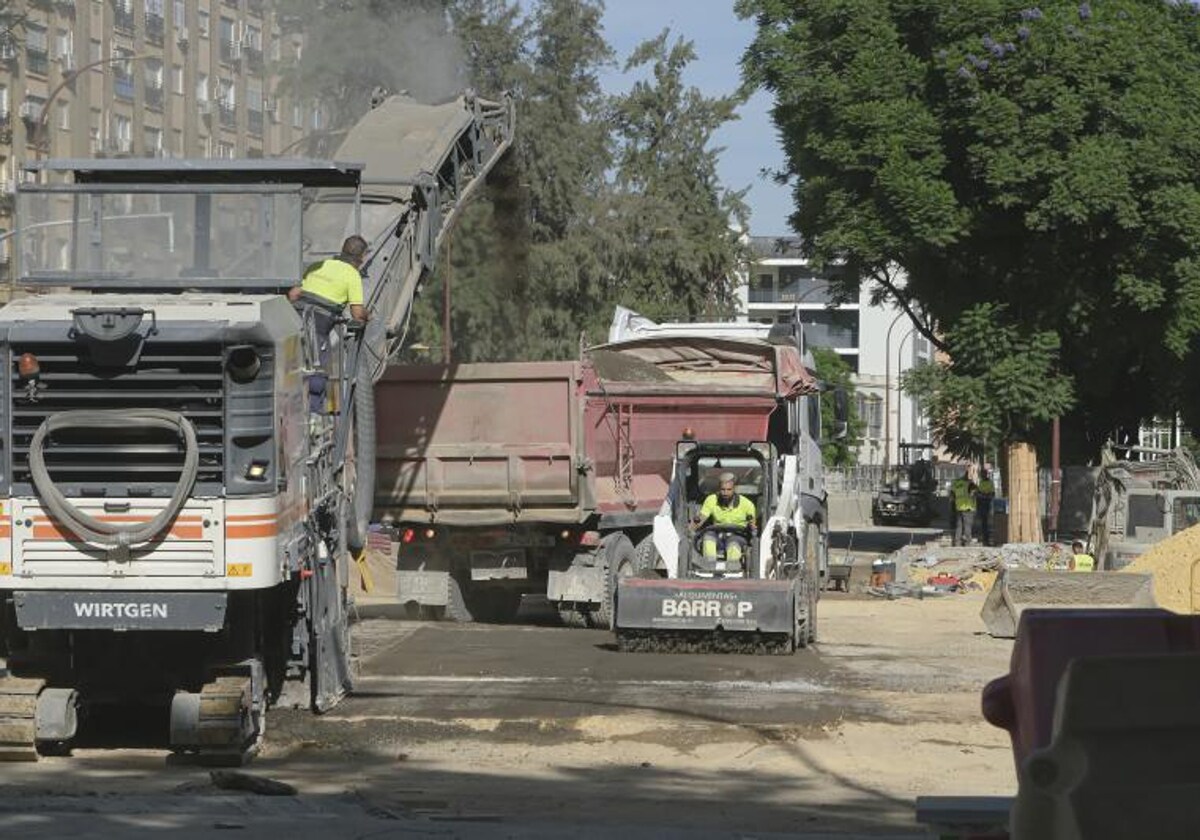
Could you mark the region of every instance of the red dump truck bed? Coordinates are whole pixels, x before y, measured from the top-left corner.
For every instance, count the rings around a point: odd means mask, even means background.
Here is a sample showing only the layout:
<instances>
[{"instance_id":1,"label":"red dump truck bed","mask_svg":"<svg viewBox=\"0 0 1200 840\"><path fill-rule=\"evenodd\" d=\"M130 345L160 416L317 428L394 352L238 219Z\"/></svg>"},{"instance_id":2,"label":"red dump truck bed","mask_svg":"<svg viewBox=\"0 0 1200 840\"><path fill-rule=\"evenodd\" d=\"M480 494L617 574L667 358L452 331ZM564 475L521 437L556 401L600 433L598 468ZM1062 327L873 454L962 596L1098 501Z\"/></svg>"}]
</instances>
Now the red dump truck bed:
<instances>
[{"instance_id":1,"label":"red dump truck bed","mask_svg":"<svg viewBox=\"0 0 1200 840\"><path fill-rule=\"evenodd\" d=\"M400 521L467 525L492 525L518 522L585 523L599 514L611 528L649 522L666 495L677 441L689 430L699 440L744 441L768 439L773 415L781 409L780 402L816 388L793 347L730 340L671 337L635 340L591 349L581 362L512 363L392 367L378 386L376 514Z\"/></svg>"}]
</instances>

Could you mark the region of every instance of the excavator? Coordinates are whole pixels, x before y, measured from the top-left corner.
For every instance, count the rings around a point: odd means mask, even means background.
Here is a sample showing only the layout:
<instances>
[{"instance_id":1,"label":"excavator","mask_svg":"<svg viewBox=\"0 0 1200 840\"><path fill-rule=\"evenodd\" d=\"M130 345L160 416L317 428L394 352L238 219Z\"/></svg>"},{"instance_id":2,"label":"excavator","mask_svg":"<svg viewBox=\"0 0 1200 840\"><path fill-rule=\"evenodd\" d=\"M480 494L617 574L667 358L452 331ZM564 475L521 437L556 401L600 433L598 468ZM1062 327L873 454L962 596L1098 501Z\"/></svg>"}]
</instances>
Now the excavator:
<instances>
[{"instance_id":1,"label":"excavator","mask_svg":"<svg viewBox=\"0 0 1200 840\"><path fill-rule=\"evenodd\" d=\"M431 106L404 96L381 97L346 135L332 160L54 160L31 162L16 195L18 296L0 313L0 645L0 757L12 760L68 750L87 711L100 704L157 705L167 710L171 751L210 763L242 763L257 752L272 705L328 710L351 688L349 568L365 544L374 486L375 430L374 385L404 341L414 299L456 218L511 146L514 124L512 99L489 100L470 94ZM358 233L371 245L363 269L369 324L337 323L327 363L319 358L312 318L286 300L306 264L336 255L345 236ZM328 376L324 411L312 414L308 405L310 382Z\"/></svg>"}]
</instances>

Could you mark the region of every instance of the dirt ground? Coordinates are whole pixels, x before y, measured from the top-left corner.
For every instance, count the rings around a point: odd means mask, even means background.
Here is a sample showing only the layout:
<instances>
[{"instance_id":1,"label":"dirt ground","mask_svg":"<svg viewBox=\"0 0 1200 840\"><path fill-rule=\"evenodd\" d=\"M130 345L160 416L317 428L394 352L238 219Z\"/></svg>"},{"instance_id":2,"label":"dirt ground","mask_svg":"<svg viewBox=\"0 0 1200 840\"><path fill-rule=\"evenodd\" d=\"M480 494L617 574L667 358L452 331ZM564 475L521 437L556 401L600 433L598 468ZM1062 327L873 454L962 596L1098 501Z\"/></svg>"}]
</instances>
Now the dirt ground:
<instances>
[{"instance_id":1,"label":"dirt ground","mask_svg":"<svg viewBox=\"0 0 1200 840\"><path fill-rule=\"evenodd\" d=\"M120 732L97 738L72 757L0 767L0 823L84 837L132 836L169 827L177 839L245 828L254 836L285 831L296 840L311 836L554 837L569 831L581 837L887 836L922 836L914 821L913 800L923 794L1012 794L1016 783L1006 735L982 721L978 700L985 681L1006 672L1011 643L986 637L978 615L983 595L969 594L926 600L863 600L829 595L821 603L818 647L789 657L694 656L617 653L607 633L559 628L544 619L511 626L432 624L388 620L367 607L357 633L359 678L355 694L326 716L273 712L264 749L251 772L294 783L299 795L276 799L214 790L204 769L167 763L153 726L122 746Z\"/></svg>"}]
</instances>

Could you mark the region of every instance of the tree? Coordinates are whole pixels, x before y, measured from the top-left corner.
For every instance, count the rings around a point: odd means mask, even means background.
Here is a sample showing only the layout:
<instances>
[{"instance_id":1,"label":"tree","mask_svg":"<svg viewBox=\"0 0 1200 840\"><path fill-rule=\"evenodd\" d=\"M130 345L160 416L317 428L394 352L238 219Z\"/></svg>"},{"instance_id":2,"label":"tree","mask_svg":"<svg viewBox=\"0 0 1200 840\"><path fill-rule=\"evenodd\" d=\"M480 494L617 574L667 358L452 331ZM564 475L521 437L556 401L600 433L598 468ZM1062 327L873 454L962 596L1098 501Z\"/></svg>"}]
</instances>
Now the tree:
<instances>
[{"instance_id":1,"label":"tree","mask_svg":"<svg viewBox=\"0 0 1200 840\"><path fill-rule=\"evenodd\" d=\"M736 117L736 108L744 99L739 95L705 97L697 88L684 85L683 73L696 56L693 43L678 38L672 43L667 30L637 47L626 62L625 71L648 68L650 77L638 80L628 93L614 98L612 108L618 147L613 213L620 236L613 272L622 279L619 297L626 305L655 319L693 320L726 317L733 311L735 271L743 255L738 238L746 226L746 209L740 193L722 188L717 172L719 149L712 146L713 132Z\"/></svg>"},{"instance_id":2,"label":"tree","mask_svg":"<svg viewBox=\"0 0 1200 840\"><path fill-rule=\"evenodd\" d=\"M277 0L277 10L285 31L303 31L306 47L296 55L286 55L275 69L281 76L281 90L305 100L318 102L325 119L324 130L334 132L350 127L368 110L372 91L379 87L393 93L407 91L422 102L442 101L460 92L465 85L459 40L451 33L445 0ZM323 151L331 153L337 141Z\"/></svg>"},{"instance_id":3,"label":"tree","mask_svg":"<svg viewBox=\"0 0 1200 840\"><path fill-rule=\"evenodd\" d=\"M1188 379L1178 373L1194 352L1200 321L1200 120L1200 40L1194 4L1116 0L1094 4L1055 0L1038 5L1002 0L953 5L932 0L814 0L801 4L769 0L739 0L739 10L757 19L757 35L744 60L747 78L774 93L774 118L783 138L797 209L792 218L809 256L819 264L844 260L853 278L873 280L881 297L897 300L935 345L973 308L990 303L995 328L1018 331L1021 346L1048 332L1061 336L1060 370L1072 381L1078 401L1066 450L1087 457L1116 429L1180 405ZM1011 431L1037 440L1045 432L1036 422L1015 424ZM1040 417L1052 402L1043 394Z\"/></svg>"},{"instance_id":4,"label":"tree","mask_svg":"<svg viewBox=\"0 0 1200 840\"><path fill-rule=\"evenodd\" d=\"M863 424L857 413L852 369L833 349L813 347L812 352L817 379L832 389L841 388L846 392L848 409L847 424L847 433L843 439L825 439L822 444L822 455L825 466L849 466L856 463L856 451L861 443ZM821 425L826 434L836 426L834 402L831 398L821 400Z\"/></svg>"}]
</instances>

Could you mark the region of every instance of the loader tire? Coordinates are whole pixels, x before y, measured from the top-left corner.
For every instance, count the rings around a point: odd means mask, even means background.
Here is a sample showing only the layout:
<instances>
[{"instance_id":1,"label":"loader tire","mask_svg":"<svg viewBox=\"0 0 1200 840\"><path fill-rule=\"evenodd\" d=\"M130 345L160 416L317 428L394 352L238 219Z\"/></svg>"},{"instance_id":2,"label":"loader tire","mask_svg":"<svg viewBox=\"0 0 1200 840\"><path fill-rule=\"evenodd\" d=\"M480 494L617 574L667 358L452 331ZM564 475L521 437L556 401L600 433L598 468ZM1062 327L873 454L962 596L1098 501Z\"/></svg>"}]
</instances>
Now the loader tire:
<instances>
[{"instance_id":1,"label":"loader tire","mask_svg":"<svg viewBox=\"0 0 1200 840\"><path fill-rule=\"evenodd\" d=\"M637 545L635 549L635 576L645 578L656 578L660 576L657 568L658 562L658 553L653 541L653 535L646 535Z\"/></svg>"},{"instance_id":2,"label":"loader tire","mask_svg":"<svg viewBox=\"0 0 1200 840\"><path fill-rule=\"evenodd\" d=\"M631 541L623 533L609 538L604 547L606 567L604 598L600 606L591 613L591 626L597 629L612 629L615 618L615 604L617 585L620 578L635 576L637 572L636 565L637 554Z\"/></svg>"}]
</instances>

